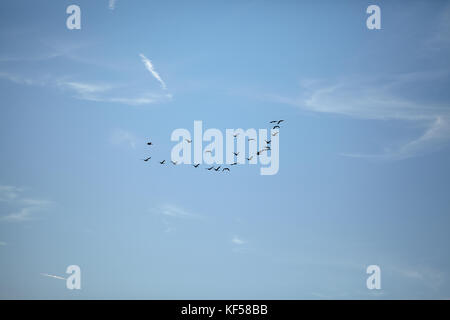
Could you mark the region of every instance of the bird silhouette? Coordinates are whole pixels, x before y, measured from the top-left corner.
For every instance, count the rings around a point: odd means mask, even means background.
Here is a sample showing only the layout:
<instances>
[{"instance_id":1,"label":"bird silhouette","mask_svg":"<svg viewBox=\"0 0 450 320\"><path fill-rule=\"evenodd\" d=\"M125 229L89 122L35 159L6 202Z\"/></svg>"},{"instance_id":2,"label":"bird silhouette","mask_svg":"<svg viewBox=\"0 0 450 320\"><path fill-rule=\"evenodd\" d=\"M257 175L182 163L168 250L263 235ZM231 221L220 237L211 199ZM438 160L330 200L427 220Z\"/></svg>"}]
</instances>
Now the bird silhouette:
<instances>
[{"instance_id":1,"label":"bird silhouette","mask_svg":"<svg viewBox=\"0 0 450 320\"><path fill-rule=\"evenodd\" d=\"M271 140L265 140L266 144L270 144L271 142Z\"/></svg>"},{"instance_id":2,"label":"bird silhouette","mask_svg":"<svg viewBox=\"0 0 450 320\"><path fill-rule=\"evenodd\" d=\"M230 166L237 165L237 162L235 162L231 164L232 165Z\"/></svg>"},{"instance_id":3,"label":"bird silhouette","mask_svg":"<svg viewBox=\"0 0 450 320\"><path fill-rule=\"evenodd\" d=\"M258 150L257 155L259 155L263 152L267 150L265 149L263 149L259 151Z\"/></svg>"},{"instance_id":4,"label":"bird silhouette","mask_svg":"<svg viewBox=\"0 0 450 320\"><path fill-rule=\"evenodd\" d=\"M171 159L171 163L174 165L177 165L177 161L172 161Z\"/></svg>"},{"instance_id":5,"label":"bird silhouette","mask_svg":"<svg viewBox=\"0 0 450 320\"><path fill-rule=\"evenodd\" d=\"M253 157L252 155L251 157L247 158L245 158L249 161L251 161Z\"/></svg>"},{"instance_id":6,"label":"bird silhouette","mask_svg":"<svg viewBox=\"0 0 450 320\"><path fill-rule=\"evenodd\" d=\"M276 125L273 127L273 129L280 128L280 126Z\"/></svg>"},{"instance_id":7,"label":"bird silhouette","mask_svg":"<svg viewBox=\"0 0 450 320\"><path fill-rule=\"evenodd\" d=\"M234 139L235 138L240 134L238 133L234 134L233 135Z\"/></svg>"},{"instance_id":8,"label":"bird silhouette","mask_svg":"<svg viewBox=\"0 0 450 320\"><path fill-rule=\"evenodd\" d=\"M205 168L210 171L211 170L215 167L213 166L209 168Z\"/></svg>"},{"instance_id":9,"label":"bird silhouette","mask_svg":"<svg viewBox=\"0 0 450 320\"><path fill-rule=\"evenodd\" d=\"M158 163L163 164L165 163L165 160L162 161Z\"/></svg>"},{"instance_id":10,"label":"bird silhouette","mask_svg":"<svg viewBox=\"0 0 450 320\"><path fill-rule=\"evenodd\" d=\"M252 138L248 138L249 143L250 141L254 141L256 139Z\"/></svg>"},{"instance_id":11,"label":"bird silhouette","mask_svg":"<svg viewBox=\"0 0 450 320\"><path fill-rule=\"evenodd\" d=\"M193 140L185 139L187 143L191 143L192 141Z\"/></svg>"},{"instance_id":12,"label":"bird silhouette","mask_svg":"<svg viewBox=\"0 0 450 320\"><path fill-rule=\"evenodd\" d=\"M272 120L274 121L270 121L270 123L274 123L279 124L285 120Z\"/></svg>"},{"instance_id":13,"label":"bird silhouette","mask_svg":"<svg viewBox=\"0 0 450 320\"><path fill-rule=\"evenodd\" d=\"M151 158L152 157L147 157L149 158L143 159L142 160L146 162L150 160Z\"/></svg>"},{"instance_id":14,"label":"bird silhouette","mask_svg":"<svg viewBox=\"0 0 450 320\"><path fill-rule=\"evenodd\" d=\"M222 172L225 171L230 171L230 169L228 168L224 168L223 167Z\"/></svg>"},{"instance_id":15,"label":"bird silhouette","mask_svg":"<svg viewBox=\"0 0 450 320\"><path fill-rule=\"evenodd\" d=\"M148 144L149 146L154 144L151 142L147 142L147 146Z\"/></svg>"},{"instance_id":16,"label":"bird silhouette","mask_svg":"<svg viewBox=\"0 0 450 320\"><path fill-rule=\"evenodd\" d=\"M239 155L239 152L233 152L234 155L237 156Z\"/></svg>"},{"instance_id":17,"label":"bird silhouette","mask_svg":"<svg viewBox=\"0 0 450 320\"><path fill-rule=\"evenodd\" d=\"M200 164L194 164L193 167L197 168L199 165Z\"/></svg>"},{"instance_id":18,"label":"bird silhouette","mask_svg":"<svg viewBox=\"0 0 450 320\"><path fill-rule=\"evenodd\" d=\"M218 171L221 167L222 166L219 166L213 170Z\"/></svg>"},{"instance_id":19,"label":"bird silhouette","mask_svg":"<svg viewBox=\"0 0 450 320\"><path fill-rule=\"evenodd\" d=\"M274 136L275 136L280 132L276 131L278 132L275 132L271 135Z\"/></svg>"}]
</instances>

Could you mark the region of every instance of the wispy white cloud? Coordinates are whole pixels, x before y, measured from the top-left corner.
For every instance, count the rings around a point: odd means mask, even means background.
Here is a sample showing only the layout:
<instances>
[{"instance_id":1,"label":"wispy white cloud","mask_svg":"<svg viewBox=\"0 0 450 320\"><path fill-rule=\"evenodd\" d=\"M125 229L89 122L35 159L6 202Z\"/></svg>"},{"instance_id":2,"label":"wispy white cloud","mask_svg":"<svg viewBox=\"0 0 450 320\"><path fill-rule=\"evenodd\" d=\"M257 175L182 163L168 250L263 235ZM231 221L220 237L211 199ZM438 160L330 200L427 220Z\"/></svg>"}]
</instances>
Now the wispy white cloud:
<instances>
[{"instance_id":1,"label":"wispy white cloud","mask_svg":"<svg viewBox=\"0 0 450 320\"><path fill-rule=\"evenodd\" d=\"M161 220L165 227L164 232L168 233L173 232L177 229L176 226L180 224L182 220L193 219L199 219L203 218L200 215L190 212L183 208L179 206L172 204L165 204L150 210L155 214L160 215Z\"/></svg>"},{"instance_id":2,"label":"wispy white cloud","mask_svg":"<svg viewBox=\"0 0 450 320\"><path fill-rule=\"evenodd\" d=\"M397 147L386 147L385 152L372 154L342 153L342 155L354 157L390 160L398 160L417 156L440 148L450 142L450 105L443 103L435 103L431 101L417 101L412 98L407 98L397 93L410 86L415 87L440 77L445 73L412 73L377 79L357 78L347 78L328 83L310 80L302 82L302 95L295 98L276 95L267 96L270 100L295 106L310 112L341 115L359 119L384 120L394 120L412 122L425 129L418 137L412 139Z\"/></svg>"},{"instance_id":3,"label":"wispy white cloud","mask_svg":"<svg viewBox=\"0 0 450 320\"><path fill-rule=\"evenodd\" d=\"M1 217L0 221L13 222L21 222L26 221L31 219L31 217L32 213L38 208L32 207L24 207L26 208L22 208L17 211L13 212Z\"/></svg>"},{"instance_id":4,"label":"wispy white cloud","mask_svg":"<svg viewBox=\"0 0 450 320\"><path fill-rule=\"evenodd\" d=\"M109 0L109 8L110 10L114 10L115 9L116 1L117 0Z\"/></svg>"},{"instance_id":5,"label":"wispy white cloud","mask_svg":"<svg viewBox=\"0 0 450 320\"><path fill-rule=\"evenodd\" d=\"M446 145L450 139L450 125L448 116L438 116L431 123L424 133L418 137L401 145L401 146L394 149L390 148L386 148L385 153L373 154L349 153L340 153L344 156L358 158L366 158L384 160L399 160L409 158L416 156L422 155L428 152L434 151Z\"/></svg>"},{"instance_id":6,"label":"wispy white cloud","mask_svg":"<svg viewBox=\"0 0 450 320\"><path fill-rule=\"evenodd\" d=\"M13 186L0 185L0 201L6 202L7 201L11 201L17 198L19 195L23 190L24 189Z\"/></svg>"},{"instance_id":7,"label":"wispy white cloud","mask_svg":"<svg viewBox=\"0 0 450 320\"><path fill-rule=\"evenodd\" d=\"M231 239L231 243L233 244L232 251L233 252L240 254L246 254L252 251L252 250L247 244L248 242L244 239L241 237L237 235L233 235Z\"/></svg>"},{"instance_id":8,"label":"wispy white cloud","mask_svg":"<svg viewBox=\"0 0 450 320\"><path fill-rule=\"evenodd\" d=\"M435 290L439 289L446 280L447 275L440 270L429 266L418 266L414 267L408 266L397 266L393 266L393 267L390 269L402 277L415 281L419 282L425 286L431 288Z\"/></svg>"},{"instance_id":9,"label":"wispy white cloud","mask_svg":"<svg viewBox=\"0 0 450 320\"><path fill-rule=\"evenodd\" d=\"M67 86L67 87L72 89L83 95L105 92L110 90L114 87L109 85L96 84L86 83L77 82L73 82L67 81L69 82L60 82L60 84Z\"/></svg>"},{"instance_id":10,"label":"wispy white cloud","mask_svg":"<svg viewBox=\"0 0 450 320\"><path fill-rule=\"evenodd\" d=\"M117 103L136 106L141 105L153 104L171 100L172 96L169 94L145 93L134 96L120 96L113 93L118 89L117 86L106 84L97 84L81 82L76 82L58 81L58 86L71 90L75 92L75 97L82 100L98 102L104 102Z\"/></svg>"},{"instance_id":11,"label":"wispy white cloud","mask_svg":"<svg viewBox=\"0 0 450 320\"><path fill-rule=\"evenodd\" d=\"M146 68L161 85L161 86L163 89L167 89L165 82L162 79L156 70L155 70L153 65L151 61L142 54L139 54Z\"/></svg>"},{"instance_id":12,"label":"wispy white cloud","mask_svg":"<svg viewBox=\"0 0 450 320\"><path fill-rule=\"evenodd\" d=\"M239 237L240 236L234 235L231 240L232 243L238 245L242 245L246 243L246 241Z\"/></svg>"},{"instance_id":13,"label":"wispy white cloud","mask_svg":"<svg viewBox=\"0 0 450 320\"><path fill-rule=\"evenodd\" d=\"M189 212L182 208L178 206L171 204L162 205L159 209L162 215L171 217L186 218L198 218L199 216L190 212Z\"/></svg>"},{"instance_id":14,"label":"wispy white cloud","mask_svg":"<svg viewBox=\"0 0 450 320\"><path fill-rule=\"evenodd\" d=\"M5 72L0 72L0 77L1 79L5 79L17 84L33 86L44 86L48 84L49 83L48 79L35 79L16 74Z\"/></svg>"},{"instance_id":15,"label":"wispy white cloud","mask_svg":"<svg viewBox=\"0 0 450 320\"><path fill-rule=\"evenodd\" d=\"M1 209L0 216L0 221L9 222L21 222L25 221L32 220L34 213L41 211L48 208L52 203L52 202L46 200L30 198L23 196L23 189L17 187L0 185L0 201L7 204L7 209Z\"/></svg>"},{"instance_id":16,"label":"wispy white cloud","mask_svg":"<svg viewBox=\"0 0 450 320\"><path fill-rule=\"evenodd\" d=\"M161 103L172 100L172 95L169 93L158 93L148 92L138 93L134 95L121 95L117 93L120 86L116 85L101 83L102 84L77 81L68 81L64 79L59 79L55 80L47 77L37 79L21 76L23 75L1 72L0 73L0 78L5 79L20 85L43 86L56 87L63 90L67 90L74 93L74 98L88 101L114 103L137 106Z\"/></svg>"},{"instance_id":17,"label":"wispy white cloud","mask_svg":"<svg viewBox=\"0 0 450 320\"><path fill-rule=\"evenodd\" d=\"M168 95L148 94L146 94L141 96L135 97L117 97L105 98L107 99L101 98L95 100L93 98L92 101L102 101L131 105L143 105L154 104L170 100L172 96Z\"/></svg>"},{"instance_id":18,"label":"wispy white cloud","mask_svg":"<svg viewBox=\"0 0 450 320\"><path fill-rule=\"evenodd\" d=\"M120 145L124 144L129 146L134 149L136 147L137 141L138 140L135 136L135 135L128 131L121 129L116 129L111 135L110 139L111 143L116 145Z\"/></svg>"}]
</instances>

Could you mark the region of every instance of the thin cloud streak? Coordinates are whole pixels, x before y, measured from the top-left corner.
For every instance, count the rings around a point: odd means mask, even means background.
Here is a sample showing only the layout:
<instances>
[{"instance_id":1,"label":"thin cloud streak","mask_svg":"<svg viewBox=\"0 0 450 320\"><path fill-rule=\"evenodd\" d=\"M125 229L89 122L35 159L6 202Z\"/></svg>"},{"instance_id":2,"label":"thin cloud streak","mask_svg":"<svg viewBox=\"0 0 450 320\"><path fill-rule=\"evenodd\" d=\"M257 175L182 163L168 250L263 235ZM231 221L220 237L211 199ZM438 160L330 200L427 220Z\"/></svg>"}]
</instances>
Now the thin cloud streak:
<instances>
[{"instance_id":1,"label":"thin cloud streak","mask_svg":"<svg viewBox=\"0 0 450 320\"><path fill-rule=\"evenodd\" d=\"M97 102L103 102L116 103L136 106L159 103L171 100L172 96L169 94L164 94L146 93L132 97L114 96L111 93L112 90L117 89L117 86L106 84L97 84L81 82L75 82L59 81L58 84L59 87L68 89L76 93L75 98L82 100Z\"/></svg>"},{"instance_id":2,"label":"thin cloud streak","mask_svg":"<svg viewBox=\"0 0 450 320\"><path fill-rule=\"evenodd\" d=\"M87 101L114 103L136 106L163 103L172 100L172 95L169 93L164 93L162 94L146 92L138 94L134 96L123 96L115 95L111 92L119 87L117 85L105 84L97 84L77 81L55 80L50 80L46 78L42 79L35 79L24 77L20 75L0 72L0 78L7 80L20 85L57 87L62 90L68 90L75 93L74 98Z\"/></svg>"},{"instance_id":3,"label":"thin cloud streak","mask_svg":"<svg viewBox=\"0 0 450 320\"><path fill-rule=\"evenodd\" d=\"M142 54L139 54L146 68L161 85L162 89L166 90L167 88L165 83L160 76L156 71L151 61Z\"/></svg>"},{"instance_id":4,"label":"thin cloud streak","mask_svg":"<svg viewBox=\"0 0 450 320\"><path fill-rule=\"evenodd\" d=\"M180 207L171 204L167 204L159 208L161 214L167 216L171 217L184 218L198 218L199 216L195 214L189 212Z\"/></svg>"},{"instance_id":5,"label":"thin cloud streak","mask_svg":"<svg viewBox=\"0 0 450 320\"><path fill-rule=\"evenodd\" d=\"M26 77L15 74L4 72L0 72L0 77L1 79L5 79L11 82L22 85L37 86L44 86L48 84L48 80L44 79L39 80Z\"/></svg>"},{"instance_id":6,"label":"thin cloud streak","mask_svg":"<svg viewBox=\"0 0 450 320\"><path fill-rule=\"evenodd\" d=\"M107 85L102 85L86 83L76 82L62 82L61 84L66 86L80 93L81 94L89 94L103 92L107 91L112 89L114 87Z\"/></svg>"},{"instance_id":7,"label":"thin cloud streak","mask_svg":"<svg viewBox=\"0 0 450 320\"><path fill-rule=\"evenodd\" d=\"M10 206L15 208L12 212L5 215L0 216L0 222L22 222L32 220L35 218L34 213L47 209L53 202L45 200L25 197L22 196L23 189L17 187L0 185L0 202L6 203Z\"/></svg>"},{"instance_id":8,"label":"thin cloud streak","mask_svg":"<svg viewBox=\"0 0 450 320\"><path fill-rule=\"evenodd\" d=\"M41 273L42 276L49 277L61 280L66 280L66 278L60 276L52 275L44 273Z\"/></svg>"}]
</instances>

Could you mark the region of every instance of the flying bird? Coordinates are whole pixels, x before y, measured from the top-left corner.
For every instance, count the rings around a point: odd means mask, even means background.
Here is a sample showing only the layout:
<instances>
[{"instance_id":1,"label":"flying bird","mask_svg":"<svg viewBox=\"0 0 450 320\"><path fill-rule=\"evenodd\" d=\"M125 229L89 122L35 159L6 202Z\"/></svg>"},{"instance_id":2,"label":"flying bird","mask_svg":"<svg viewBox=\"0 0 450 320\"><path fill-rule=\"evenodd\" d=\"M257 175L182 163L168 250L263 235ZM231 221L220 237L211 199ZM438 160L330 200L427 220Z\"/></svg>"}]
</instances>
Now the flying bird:
<instances>
[{"instance_id":1,"label":"flying bird","mask_svg":"<svg viewBox=\"0 0 450 320\"><path fill-rule=\"evenodd\" d=\"M213 170L217 171L222 167L220 166L216 168Z\"/></svg>"},{"instance_id":2,"label":"flying bird","mask_svg":"<svg viewBox=\"0 0 450 320\"><path fill-rule=\"evenodd\" d=\"M177 161L172 161L171 159L171 163L174 165L177 165Z\"/></svg>"},{"instance_id":3,"label":"flying bird","mask_svg":"<svg viewBox=\"0 0 450 320\"><path fill-rule=\"evenodd\" d=\"M146 162L150 160L151 158L152 157L147 157L149 158L143 159L142 160Z\"/></svg>"},{"instance_id":4,"label":"flying bird","mask_svg":"<svg viewBox=\"0 0 450 320\"><path fill-rule=\"evenodd\" d=\"M257 152L257 155L259 155L263 152L268 150L266 149L267 148L263 149Z\"/></svg>"},{"instance_id":5,"label":"flying bird","mask_svg":"<svg viewBox=\"0 0 450 320\"><path fill-rule=\"evenodd\" d=\"M256 139L252 138L248 138L249 143L250 141L254 141Z\"/></svg>"},{"instance_id":6,"label":"flying bird","mask_svg":"<svg viewBox=\"0 0 450 320\"><path fill-rule=\"evenodd\" d=\"M234 155L237 156L239 155L239 152L233 152Z\"/></svg>"},{"instance_id":7,"label":"flying bird","mask_svg":"<svg viewBox=\"0 0 450 320\"><path fill-rule=\"evenodd\" d=\"M265 140L266 144L270 144L271 142L271 140Z\"/></svg>"},{"instance_id":8,"label":"flying bird","mask_svg":"<svg viewBox=\"0 0 450 320\"><path fill-rule=\"evenodd\" d=\"M211 170L215 167L213 166L209 168L205 168L210 171Z\"/></svg>"},{"instance_id":9,"label":"flying bird","mask_svg":"<svg viewBox=\"0 0 450 320\"><path fill-rule=\"evenodd\" d=\"M240 134L238 133L234 134L233 135L234 139L235 138Z\"/></svg>"},{"instance_id":10,"label":"flying bird","mask_svg":"<svg viewBox=\"0 0 450 320\"><path fill-rule=\"evenodd\" d=\"M188 144L189 142L189 145L192 141L193 140L185 139Z\"/></svg>"},{"instance_id":11,"label":"flying bird","mask_svg":"<svg viewBox=\"0 0 450 320\"><path fill-rule=\"evenodd\" d=\"M148 144L149 146L154 144L151 142L147 142L147 146Z\"/></svg>"},{"instance_id":12,"label":"flying bird","mask_svg":"<svg viewBox=\"0 0 450 320\"><path fill-rule=\"evenodd\" d=\"M165 163L165 160L162 161L158 163L163 164Z\"/></svg>"},{"instance_id":13,"label":"flying bird","mask_svg":"<svg viewBox=\"0 0 450 320\"><path fill-rule=\"evenodd\" d=\"M251 157L247 158L245 158L249 161L251 161L253 157L252 155Z\"/></svg>"},{"instance_id":14,"label":"flying bird","mask_svg":"<svg viewBox=\"0 0 450 320\"><path fill-rule=\"evenodd\" d=\"M274 123L279 124L285 120L272 120L274 121L270 121L270 123Z\"/></svg>"},{"instance_id":15,"label":"flying bird","mask_svg":"<svg viewBox=\"0 0 450 320\"><path fill-rule=\"evenodd\" d=\"M271 135L274 136L275 136L280 132L276 131L278 132L275 132Z\"/></svg>"},{"instance_id":16,"label":"flying bird","mask_svg":"<svg viewBox=\"0 0 450 320\"><path fill-rule=\"evenodd\" d=\"M200 164L194 164L193 167L197 168L199 165Z\"/></svg>"},{"instance_id":17,"label":"flying bird","mask_svg":"<svg viewBox=\"0 0 450 320\"><path fill-rule=\"evenodd\" d=\"M222 172L225 171L230 171L230 169L228 168L224 168L223 167Z\"/></svg>"},{"instance_id":18,"label":"flying bird","mask_svg":"<svg viewBox=\"0 0 450 320\"><path fill-rule=\"evenodd\" d=\"M273 129L280 128L280 126L276 125L273 127Z\"/></svg>"},{"instance_id":19,"label":"flying bird","mask_svg":"<svg viewBox=\"0 0 450 320\"><path fill-rule=\"evenodd\" d=\"M230 166L237 165L237 162L235 162L231 164L232 165Z\"/></svg>"}]
</instances>

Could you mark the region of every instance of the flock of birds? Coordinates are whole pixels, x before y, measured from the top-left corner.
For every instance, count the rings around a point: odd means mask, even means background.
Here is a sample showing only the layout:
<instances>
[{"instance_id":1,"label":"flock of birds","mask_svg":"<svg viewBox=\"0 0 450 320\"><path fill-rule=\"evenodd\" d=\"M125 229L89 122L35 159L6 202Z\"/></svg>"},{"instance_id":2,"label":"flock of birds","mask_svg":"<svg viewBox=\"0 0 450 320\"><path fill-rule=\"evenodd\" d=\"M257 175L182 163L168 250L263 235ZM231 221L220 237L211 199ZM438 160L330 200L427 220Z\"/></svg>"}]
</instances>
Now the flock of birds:
<instances>
[{"instance_id":1,"label":"flock of birds","mask_svg":"<svg viewBox=\"0 0 450 320\"><path fill-rule=\"evenodd\" d=\"M221 168L224 173L225 171L230 172L230 167L223 167L220 165L217 167L213 166L204 168L209 171L215 170L213 171L219 172ZM262 149L257 151L256 154L258 156L267 151L271 150L270 143L271 145L271 140L265 140L266 146ZM280 124L286 120L273 120L268 123L275 124L271 130L280 129ZM143 162L148 162L152 157L148 157L141 160L145 161ZM254 155L245 158L249 161L253 160ZM165 158L164 160L158 162L160 165L164 165L166 162ZM271 136L276 136L280 131L276 131L271 134ZM200 164L192 164L193 168L198 168ZM155 145L151 142L146 142L149 147ZM178 165L177 161L173 161L169 161L174 165ZM205 150L204 153L212 153L212 150ZM190 144L193 140L186 139L186 142ZM239 133L237 133L232 136L237 139ZM256 140L253 138L248 138L248 142ZM232 152L237 157L239 154L239 152ZM235 162L229 165L232 166L239 164Z\"/></svg>"}]
</instances>

